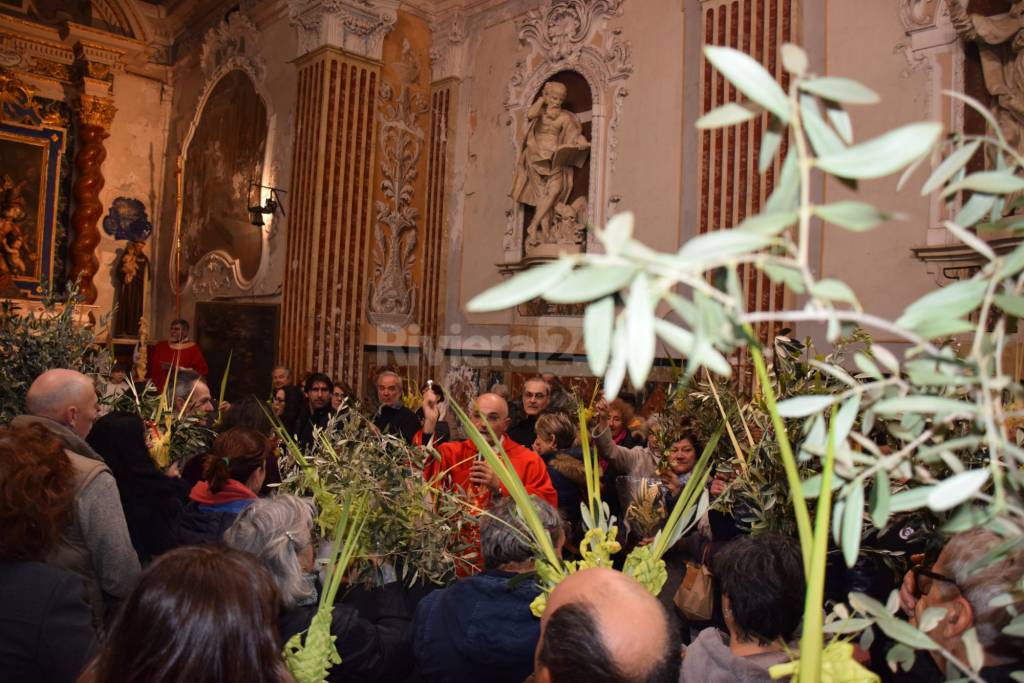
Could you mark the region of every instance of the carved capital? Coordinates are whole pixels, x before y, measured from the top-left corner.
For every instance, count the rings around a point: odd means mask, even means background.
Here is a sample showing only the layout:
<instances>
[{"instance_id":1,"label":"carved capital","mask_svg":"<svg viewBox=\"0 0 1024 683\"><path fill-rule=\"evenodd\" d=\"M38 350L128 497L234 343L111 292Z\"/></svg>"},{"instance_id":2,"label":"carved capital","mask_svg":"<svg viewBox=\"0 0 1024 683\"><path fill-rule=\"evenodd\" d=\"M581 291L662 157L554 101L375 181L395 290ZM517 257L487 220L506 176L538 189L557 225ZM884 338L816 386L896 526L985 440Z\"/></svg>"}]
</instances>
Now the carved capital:
<instances>
[{"instance_id":1,"label":"carved capital","mask_svg":"<svg viewBox=\"0 0 1024 683\"><path fill-rule=\"evenodd\" d=\"M442 17L431 25L431 29L433 36L433 46L430 51L430 56L432 83L449 78L463 78L464 71L467 31L465 17L459 9L455 9Z\"/></svg>"},{"instance_id":2,"label":"carved capital","mask_svg":"<svg viewBox=\"0 0 1024 683\"><path fill-rule=\"evenodd\" d=\"M81 95L75 105L75 111L82 125L89 125L109 129L117 111L112 99L87 95Z\"/></svg>"},{"instance_id":3,"label":"carved capital","mask_svg":"<svg viewBox=\"0 0 1024 683\"><path fill-rule=\"evenodd\" d=\"M300 56L328 44L353 54L377 61L381 61L384 38L393 28L397 21L397 12L401 0L288 0L288 7L291 24L298 30Z\"/></svg>"}]
</instances>

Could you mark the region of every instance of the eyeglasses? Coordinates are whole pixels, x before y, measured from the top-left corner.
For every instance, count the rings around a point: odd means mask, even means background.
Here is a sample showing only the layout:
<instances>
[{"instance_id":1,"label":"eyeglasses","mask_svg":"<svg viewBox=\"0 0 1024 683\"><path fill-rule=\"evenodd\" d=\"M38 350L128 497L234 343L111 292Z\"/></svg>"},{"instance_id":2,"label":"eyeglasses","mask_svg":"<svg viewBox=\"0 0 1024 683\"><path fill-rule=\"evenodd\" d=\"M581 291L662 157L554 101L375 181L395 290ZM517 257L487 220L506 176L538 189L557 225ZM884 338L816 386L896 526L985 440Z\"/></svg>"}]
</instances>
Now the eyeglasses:
<instances>
[{"instance_id":1,"label":"eyeglasses","mask_svg":"<svg viewBox=\"0 0 1024 683\"><path fill-rule=\"evenodd\" d=\"M547 392L539 392L535 393L529 392L524 392L523 395L524 399L542 399L547 396Z\"/></svg>"},{"instance_id":2,"label":"eyeglasses","mask_svg":"<svg viewBox=\"0 0 1024 683\"><path fill-rule=\"evenodd\" d=\"M931 565L915 564L910 568L915 577L916 595L920 597L928 595L936 580L957 587L957 584L955 580L942 574L935 572L930 569Z\"/></svg>"}]
</instances>

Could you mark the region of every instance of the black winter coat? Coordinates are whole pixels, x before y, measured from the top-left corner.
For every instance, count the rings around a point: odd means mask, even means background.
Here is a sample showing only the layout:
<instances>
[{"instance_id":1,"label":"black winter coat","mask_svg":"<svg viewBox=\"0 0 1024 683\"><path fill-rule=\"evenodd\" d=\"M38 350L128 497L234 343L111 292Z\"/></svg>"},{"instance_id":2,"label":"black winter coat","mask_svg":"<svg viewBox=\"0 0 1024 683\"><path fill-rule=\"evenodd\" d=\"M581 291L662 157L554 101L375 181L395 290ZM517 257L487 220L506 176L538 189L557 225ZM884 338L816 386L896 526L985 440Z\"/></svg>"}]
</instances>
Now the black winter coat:
<instances>
[{"instance_id":1,"label":"black winter coat","mask_svg":"<svg viewBox=\"0 0 1024 683\"><path fill-rule=\"evenodd\" d=\"M94 640L91 612L84 599L83 578L69 571L37 562L0 562L0 683L73 683L90 658Z\"/></svg>"}]
</instances>

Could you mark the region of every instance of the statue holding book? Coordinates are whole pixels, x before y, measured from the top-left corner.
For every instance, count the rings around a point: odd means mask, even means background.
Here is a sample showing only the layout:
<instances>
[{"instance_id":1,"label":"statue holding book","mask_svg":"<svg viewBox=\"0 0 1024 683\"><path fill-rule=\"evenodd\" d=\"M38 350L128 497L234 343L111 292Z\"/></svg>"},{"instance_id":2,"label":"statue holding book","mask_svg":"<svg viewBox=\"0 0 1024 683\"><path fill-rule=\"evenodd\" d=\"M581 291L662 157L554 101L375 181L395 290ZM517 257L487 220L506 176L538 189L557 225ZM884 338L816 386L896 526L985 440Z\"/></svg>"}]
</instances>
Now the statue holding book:
<instances>
[{"instance_id":1,"label":"statue holding book","mask_svg":"<svg viewBox=\"0 0 1024 683\"><path fill-rule=\"evenodd\" d=\"M533 103L527 114L528 128L521 145L510 197L521 203L535 208L534 213L525 231L527 247L534 247L544 243L560 243L565 237L566 230L560 229L570 212L582 223L586 199L580 198L571 206L567 203L572 190L574 169L584 166L589 156L590 144L582 132L582 127L576 115L562 107L567 94L566 85L550 80L544 85L541 96Z\"/></svg>"}]
</instances>

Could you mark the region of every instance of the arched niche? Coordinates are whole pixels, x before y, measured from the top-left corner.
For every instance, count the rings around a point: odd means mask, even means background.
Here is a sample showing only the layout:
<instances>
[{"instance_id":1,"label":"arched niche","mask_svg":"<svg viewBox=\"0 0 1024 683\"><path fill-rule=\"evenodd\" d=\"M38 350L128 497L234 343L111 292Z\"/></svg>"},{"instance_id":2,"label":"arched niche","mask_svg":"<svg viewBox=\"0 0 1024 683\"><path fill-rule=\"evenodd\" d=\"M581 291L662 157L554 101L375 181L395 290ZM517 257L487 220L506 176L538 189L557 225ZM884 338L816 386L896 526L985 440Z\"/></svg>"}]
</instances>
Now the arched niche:
<instances>
[{"instance_id":1,"label":"arched niche","mask_svg":"<svg viewBox=\"0 0 1024 683\"><path fill-rule=\"evenodd\" d=\"M181 258L177 281L179 287L190 285L197 294L212 294L223 288L250 289L267 262L267 230L251 224L247 207L262 203L259 190L250 190L250 182L264 183L270 125L265 98L261 95L249 72L238 67L225 70L207 89L199 104L198 113L184 142L183 175L184 182L181 230ZM215 271L220 273L231 272L231 283L207 276Z\"/></svg>"},{"instance_id":2,"label":"arched niche","mask_svg":"<svg viewBox=\"0 0 1024 683\"><path fill-rule=\"evenodd\" d=\"M536 256L554 256L561 252L585 250L586 240L585 226L589 221L590 210L591 180L593 159L589 149L581 165L566 167L572 183L554 208L554 214L535 230L528 229L536 216L536 207L526 203L518 205L519 219L518 231L523 255L527 257ZM594 99L590 85L585 77L577 71L565 69L552 74L537 85L530 101L531 107L544 96L544 91L549 83L559 83L565 87L565 98L561 106L562 110L571 112L579 124L581 134L589 143L593 143ZM519 165L527 164L523 157L528 140L525 135L519 146ZM559 145L565 142L572 144L571 140L559 140ZM526 123L527 132L531 129L531 124Z\"/></svg>"}]
</instances>

